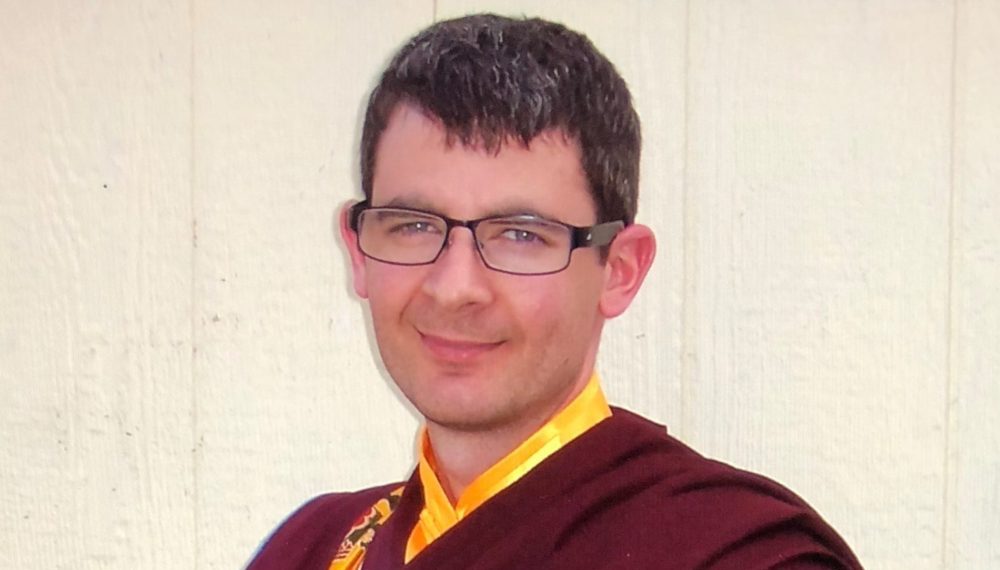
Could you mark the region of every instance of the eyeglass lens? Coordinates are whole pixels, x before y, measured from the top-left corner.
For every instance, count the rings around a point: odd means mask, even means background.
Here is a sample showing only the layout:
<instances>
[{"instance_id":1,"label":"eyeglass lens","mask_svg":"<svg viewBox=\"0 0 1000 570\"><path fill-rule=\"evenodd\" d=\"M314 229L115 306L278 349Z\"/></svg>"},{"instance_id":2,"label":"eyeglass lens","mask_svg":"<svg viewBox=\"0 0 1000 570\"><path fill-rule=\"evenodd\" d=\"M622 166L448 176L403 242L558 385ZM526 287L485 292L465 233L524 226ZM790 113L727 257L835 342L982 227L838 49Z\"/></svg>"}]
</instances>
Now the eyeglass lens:
<instances>
[{"instance_id":1,"label":"eyeglass lens","mask_svg":"<svg viewBox=\"0 0 1000 570\"><path fill-rule=\"evenodd\" d=\"M477 247L485 263L493 269L520 274L535 274L559 271L567 265L572 245L571 229L560 224L532 217L510 217L484 220L475 225L475 238ZM444 219L432 214L408 210L380 208L362 211L359 221L359 246L366 255L384 262L411 265L432 263L447 244L448 224Z\"/></svg>"}]
</instances>

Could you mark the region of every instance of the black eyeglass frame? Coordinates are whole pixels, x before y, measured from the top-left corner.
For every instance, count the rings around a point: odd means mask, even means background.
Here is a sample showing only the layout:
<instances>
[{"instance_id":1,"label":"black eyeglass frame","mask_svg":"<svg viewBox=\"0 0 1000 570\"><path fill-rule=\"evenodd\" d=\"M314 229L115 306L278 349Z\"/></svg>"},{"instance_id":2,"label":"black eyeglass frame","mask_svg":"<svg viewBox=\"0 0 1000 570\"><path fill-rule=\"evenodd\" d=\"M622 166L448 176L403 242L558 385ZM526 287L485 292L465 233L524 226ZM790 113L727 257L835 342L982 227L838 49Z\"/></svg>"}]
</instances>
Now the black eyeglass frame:
<instances>
[{"instance_id":1,"label":"black eyeglass frame","mask_svg":"<svg viewBox=\"0 0 1000 570\"><path fill-rule=\"evenodd\" d=\"M460 220L448 217L441 214L413 208L386 206L371 206L367 199L356 203L349 208L348 226L355 233L358 249L367 257L385 263L403 266L416 266L434 264L448 245L448 238L455 227L467 227L475 238L477 225L485 221L504 219L540 220L565 227L570 231L571 240L565 264L557 269L540 273L527 273L511 271L492 266L483 253L478 240L473 238L476 250L485 266L491 270L507 274L528 276L541 275L549 275L563 271L569 266L573 250L580 248L605 246L610 244L621 230L627 225L621 220L600 223L590 226L576 226L559 221L533 215L493 216L469 220ZM441 247L433 259L425 262L412 263L389 261L371 255L362 248L359 228L360 216L364 211L381 209L413 212L436 217L444 220L446 227L445 235Z\"/></svg>"}]
</instances>

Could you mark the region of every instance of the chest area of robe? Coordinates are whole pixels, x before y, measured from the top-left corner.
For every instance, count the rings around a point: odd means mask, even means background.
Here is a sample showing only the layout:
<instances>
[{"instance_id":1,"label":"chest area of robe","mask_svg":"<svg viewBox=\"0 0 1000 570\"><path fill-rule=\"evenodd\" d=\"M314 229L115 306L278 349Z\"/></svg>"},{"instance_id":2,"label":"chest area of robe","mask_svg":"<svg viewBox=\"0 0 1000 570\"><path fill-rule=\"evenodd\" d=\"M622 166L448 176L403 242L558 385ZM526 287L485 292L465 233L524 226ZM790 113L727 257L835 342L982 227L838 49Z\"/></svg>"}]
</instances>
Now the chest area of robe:
<instances>
[{"instance_id":1,"label":"chest area of robe","mask_svg":"<svg viewBox=\"0 0 1000 570\"><path fill-rule=\"evenodd\" d=\"M826 561L830 567L860 568L842 539L800 499L773 481L705 459L666 435L660 427L618 410L618 417L592 430L541 464L519 482L500 493L422 551L408 565L402 563L406 541L422 506L419 478L411 478L397 511L375 537L366 557L363 570L480 570L503 569L650 568L688 570L694 568L766 568L791 559Z\"/></svg>"}]
</instances>

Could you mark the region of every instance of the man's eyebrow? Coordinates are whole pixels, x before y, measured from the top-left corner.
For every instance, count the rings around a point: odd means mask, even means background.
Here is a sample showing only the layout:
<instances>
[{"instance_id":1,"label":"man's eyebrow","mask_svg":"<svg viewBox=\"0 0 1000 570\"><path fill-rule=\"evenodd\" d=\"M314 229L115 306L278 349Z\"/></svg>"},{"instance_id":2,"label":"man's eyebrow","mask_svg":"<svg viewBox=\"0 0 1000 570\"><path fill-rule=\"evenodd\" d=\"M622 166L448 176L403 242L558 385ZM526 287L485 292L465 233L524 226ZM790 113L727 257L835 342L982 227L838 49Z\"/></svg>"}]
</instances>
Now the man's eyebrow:
<instances>
[{"instance_id":1,"label":"man's eyebrow","mask_svg":"<svg viewBox=\"0 0 1000 570\"><path fill-rule=\"evenodd\" d=\"M535 207L521 202L512 202L507 204L493 207L476 217L479 218L509 217L520 216L530 216L556 221L558 217L546 212L541 211ZM444 210L433 203L419 196L408 195L402 195L393 198L379 207L389 207L420 210L448 217Z\"/></svg>"},{"instance_id":2,"label":"man's eyebrow","mask_svg":"<svg viewBox=\"0 0 1000 570\"><path fill-rule=\"evenodd\" d=\"M379 207L386 207L410 209L420 210L437 213L439 210L433 206L430 202L418 196L408 196L404 195L395 197Z\"/></svg>"},{"instance_id":3,"label":"man's eyebrow","mask_svg":"<svg viewBox=\"0 0 1000 570\"><path fill-rule=\"evenodd\" d=\"M536 208L526 204L516 203L512 203L502 206L493 208L484 215L484 217L503 217L530 216L539 218L543 218L551 220L557 219L555 216L541 211Z\"/></svg>"}]
</instances>

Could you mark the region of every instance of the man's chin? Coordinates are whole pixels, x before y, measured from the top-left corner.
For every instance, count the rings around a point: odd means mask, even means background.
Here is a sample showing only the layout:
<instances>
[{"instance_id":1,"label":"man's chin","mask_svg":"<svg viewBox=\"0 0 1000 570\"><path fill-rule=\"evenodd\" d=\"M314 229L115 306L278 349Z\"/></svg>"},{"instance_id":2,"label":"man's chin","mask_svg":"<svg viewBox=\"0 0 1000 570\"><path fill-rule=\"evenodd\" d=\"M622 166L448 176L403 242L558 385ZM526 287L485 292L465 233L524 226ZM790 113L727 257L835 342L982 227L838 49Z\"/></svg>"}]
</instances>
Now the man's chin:
<instances>
[{"instance_id":1,"label":"man's chin","mask_svg":"<svg viewBox=\"0 0 1000 570\"><path fill-rule=\"evenodd\" d=\"M460 402L456 402L449 405L441 403L431 406L416 406L428 423L451 431L465 433L477 433L490 432L506 428L518 418L517 412L506 412L496 407L486 408L480 401L478 406Z\"/></svg>"}]
</instances>

